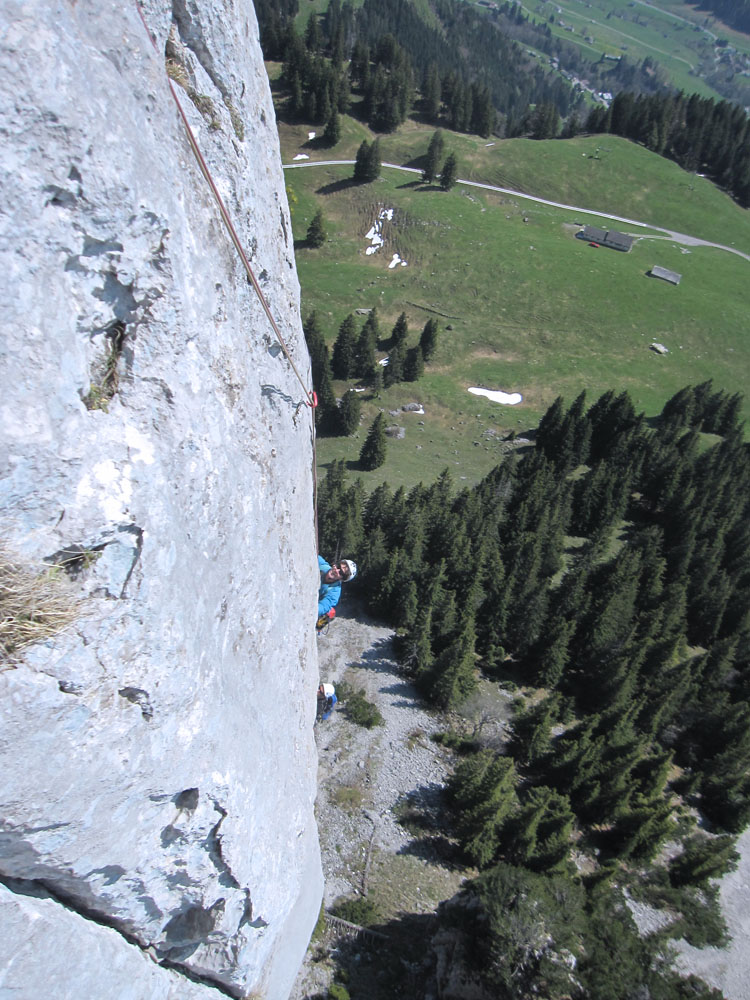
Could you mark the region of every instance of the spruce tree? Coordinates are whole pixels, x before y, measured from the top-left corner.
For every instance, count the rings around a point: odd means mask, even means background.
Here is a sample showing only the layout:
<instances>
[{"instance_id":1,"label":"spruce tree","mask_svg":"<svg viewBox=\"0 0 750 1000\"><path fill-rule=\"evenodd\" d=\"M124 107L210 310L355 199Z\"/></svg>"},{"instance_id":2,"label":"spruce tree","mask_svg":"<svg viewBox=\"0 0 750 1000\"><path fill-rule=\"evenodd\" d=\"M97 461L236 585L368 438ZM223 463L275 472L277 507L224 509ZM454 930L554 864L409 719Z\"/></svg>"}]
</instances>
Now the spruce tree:
<instances>
[{"instance_id":1,"label":"spruce tree","mask_svg":"<svg viewBox=\"0 0 750 1000\"><path fill-rule=\"evenodd\" d=\"M327 235L324 223L322 209L318 209L312 219L307 231L306 239L308 246L315 248L321 247L327 239Z\"/></svg>"},{"instance_id":2,"label":"spruce tree","mask_svg":"<svg viewBox=\"0 0 750 1000\"><path fill-rule=\"evenodd\" d=\"M443 191L447 191L453 188L457 180L457 173L458 167L455 155L451 152L444 162L440 177L440 186Z\"/></svg>"},{"instance_id":3,"label":"spruce tree","mask_svg":"<svg viewBox=\"0 0 750 1000\"><path fill-rule=\"evenodd\" d=\"M404 381L413 382L418 381L424 373L424 360L421 347L417 345L408 349L404 363L403 373Z\"/></svg>"},{"instance_id":4,"label":"spruce tree","mask_svg":"<svg viewBox=\"0 0 750 1000\"><path fill-rule=\"evenodd\" d=\"M333 348L332 365L332 371L335 379L346 380L356 375L356 323L353 314L349 314L342 322Z\"/></svg>"},{"instance_id":5,"label":"spruce tree","mask_svg":"<svg viewBox=\"0 0 750 1000\"><path fill-rule=\"evenodd\" d=\"M353 178L356 183L365 183L370 179L368 175L369 171L370 144L364 139L357 150L354 168Z\"/></svg>"},{"instance_id":6,"label":"spruce tree","mask_svg":"<svg viewBox=\"0 0 750 1000\"><path fill-rule=\"evenodd\" d=\"M323 140L328 147L334 147L340 140L341 134L341 130L337 108L334 106L327 121L323 136Z\"/></svg>"},{"instance_id":7,"label":"spruce tree","mask_svg":"<svg viewBox=\"0 0 750 1000\"><path fill-rule=\"evenodd\" d=\"M380 176L381 170L380 140L376 138L369 148L367 155L366 174L366 179L369 183L375 180Z\"/></svg>"},{"instance_id":8,"label":"spruce tree","mask_svg":"<svg viewBox=\"0 0 750 1000\"><path fill-rule=\"evenodd\" d=\"M361 406L359 395L355 392L350 390L344 394L340 401L338 410L339 424L339 433L344 436L349 436L355 432L359 426Z\"/></svg>"},{"instance_id":9,"label":"spruce tree","mask_svg":"<svg viewBox=\"0 0 750 1000\"><path fill-rule=\"evenodd\" d=\"M505 826L517 807L516 783L517 777L512 761L508 758L500 756L486 748L467 758L459 764L448 785L448 795L455 813L459 841L471 862L481 868L488 867L496 858Z\"/></svg>"},{"instance_id":10,"label":"spruce tree","mask_svg":"<svg viewBox=\"0 0 750 1000\"><path fill-rule=\"evenodd\" d=\"M437 341L438 323L436 319L429 319L426 323L421 334L419 343L425 363L429 363L433 356L437 346Z\"/></svg>"},{"instance_id":11,"label":"spruce tree","mask_svg":"<svg viewBox=\"0 0 750 1000\"><path fill-rule=\"evenodd\" d=\"M361 466L364 470L371 471L378 468L384 464L386 456L386 446L385 423L383 414L379 413L373 422L360 452L359 461Z\"/></svg>"},{"instance_id":12,"label":"spruce tree","mask_svg":"<svg viewBox=\"0 0 750 1000\"><path fill-rule=\"evenodd\" d=\"M440 160L442 156L444 145L443 133L438 129L433 135L430 141L427 152L422 177L423 183L432 183L436 178L438 173Z\"/></svg>"},{"instance_id":13,"label":"spruce tree","mask_svg":"<svg viewBox=\"0 0 750 1000\"><path fill-rule=\"evenodd\" d=\"M445 709L454 708L464 700L475 688L477 683L476 670L475 643L476 641L474 615L468 615L458 636L437 658L432 668L428 696L433 701Z\"/></svg>"},{"instance_id":14,"label":"spruce tree","mask_svg":"<svg viewBox=\"0 0 750 1000\"><path fill-rule=\"evenodd\" d=\"M404 364L406 355L405 346L402 344L395 347L389 352L388 359L388 363L385 367L383 378L384 386L387 388L403 380L404 374Z\"/></svg>"},{"instance_id":15,"label":"spruce tree","mask_svg":"<svg viewBox=\"0 0 750 1000\"><path fill-rule=\"evenodd\" d=\"M399 316L393 328L391 336L391 347L399 347L405 343L408 335L408 323L406 315L403 311Z\"/></svg>"},{"instance_id":16,"label":"spruce tree","mask_svg":"<svg viewBox=\"0 0 750 1000\"><path fill-rule=\"evenodd\" d=\"M575 820L568 798L548 787L540 786L531 789L522 804L519 812L510 825L509 836L512 844L505 855L515 863L546 874L566 872L567 860L571 845L571 836Z\"/></svg>"},{"instance_id":17,"label":"spruce tree","mask_svg":"<svg viewBox=\"0 0 750 1000\"><path fill-rule=\"evenodd\" d=\"M671 883L676 886L688 884L692 885L705 886L709 879L716 879L730 871L735 870L739 861L739 856L736 850L736 838L729 835L710 837L696 833L685 842L683 852L669 862L669 875Z\"/></svg>"}]
</instances>

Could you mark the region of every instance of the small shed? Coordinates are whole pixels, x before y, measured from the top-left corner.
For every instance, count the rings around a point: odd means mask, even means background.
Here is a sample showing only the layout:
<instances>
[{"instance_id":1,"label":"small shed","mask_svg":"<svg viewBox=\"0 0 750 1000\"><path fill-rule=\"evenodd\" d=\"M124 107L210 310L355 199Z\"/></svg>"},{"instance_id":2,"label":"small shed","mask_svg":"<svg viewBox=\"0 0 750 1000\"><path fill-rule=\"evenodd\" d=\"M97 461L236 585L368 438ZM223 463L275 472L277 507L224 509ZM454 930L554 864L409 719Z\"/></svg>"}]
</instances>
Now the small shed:
<instances>
[{"instance_id":1,"label":"small shed","mask_svg":"<svg viewBox=\"0 0 750 1000\"><path fill-rule=\"evenodd\" d=\"M624 252L628 252L631 248L634 241L633 237L615 230L605 230L598 227L585 225L581 231L576 234L577 238L590 242L598 243L599 245Z\"/></svg>"},{"instance_id":2,"label":"small shed","mask_svg":"<svg viewBox=\"0 0 750 1000\"><path fill-rule=\"evenodd\" d=\"M649 273L649 276L660 278L669 282L675 285L679 285L681 278L681 274L657 265L653 265Z\"/></svg>"}]
</instances>

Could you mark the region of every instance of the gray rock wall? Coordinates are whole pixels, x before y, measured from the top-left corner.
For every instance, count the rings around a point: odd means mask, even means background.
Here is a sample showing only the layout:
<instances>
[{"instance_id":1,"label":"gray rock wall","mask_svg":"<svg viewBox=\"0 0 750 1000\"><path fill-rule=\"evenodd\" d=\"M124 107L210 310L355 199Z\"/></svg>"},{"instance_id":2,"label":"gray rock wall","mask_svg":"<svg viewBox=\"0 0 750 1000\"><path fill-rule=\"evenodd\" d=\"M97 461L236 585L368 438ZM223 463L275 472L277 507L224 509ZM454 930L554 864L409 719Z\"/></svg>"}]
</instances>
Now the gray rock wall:
<instances>
[{"instance_id":1,"label":"gray rock wall","mask_svg":"<svg viewBox=\"0 0 750 1000\"><path fill-rule=\"evenodd\" d=\"M317 583L312 502L310 411L233 249L188 144L166 81L165 51L186 112L302 377L309 384L309 364L299 321L299 291L272 104L259 47L252 0L149 0L143 7L153 46L134 0L5 0L0 34L0 323L0 493L1 583L11 562L29 571L64 561L46 582L74 619L66 629L6 658L0 667L0 880L0 983L19 997L37 997L45 978L55 997L175 996L173 977L188 969L182 997L219 982L232 994L286 998L317 915L323 888L314 816L316 757L312 735L317 667L313 626ZM142 956L144 951L176 971L166 972Z\"/></svg>"}]
</instances>

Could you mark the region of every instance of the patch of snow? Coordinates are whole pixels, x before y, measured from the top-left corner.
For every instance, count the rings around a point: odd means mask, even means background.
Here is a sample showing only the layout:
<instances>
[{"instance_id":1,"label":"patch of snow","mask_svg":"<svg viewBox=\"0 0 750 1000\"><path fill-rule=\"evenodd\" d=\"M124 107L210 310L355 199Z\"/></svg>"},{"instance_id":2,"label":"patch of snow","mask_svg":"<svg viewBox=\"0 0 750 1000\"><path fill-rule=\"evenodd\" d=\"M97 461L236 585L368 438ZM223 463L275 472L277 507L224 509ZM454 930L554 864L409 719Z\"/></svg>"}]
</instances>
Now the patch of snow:
<instances>
[{"instance_id":1,"label":"patch of snow","mask_svg":"<svg viewBox=\"0 0 750 1000\"><path fill-rule=\"evenodd\" d=\"M308 140L313 140L316 136L316 131L309 131L308 134Z\"/></svg>"},{"instance_id":2,"label":"patch of snow","mask_svg":"<svg viewBox=\"0 0 750 1000\"><path fill-rule=\"evenodd\" d=\"M487 397L491 401L497 402L506 405L516 405L521 402L523 397L520 393L506 393L502 391L489 390L476 387L471 387L467 390L473 394Z\"/></svg>"},{"instance_id":3,"label":"patch of snow","mask_svg":"<svg viewBox=\"0 0 750 1000\"><path fill-rule=\"evenodd\" d=\"M309 155L307 154L297 154L292 158L296 161L309 159Z\"/></svg>"},{"instance_id":4,"label":"patch of snow","mask_svg":"<svg viewBox=\"0 0 750 1000\"><path fill-rule=\"evenodd\" d=\"M385 366L389 363L389 358L385 357L378 362L380 366Z\"/></svg>"},{"instance_id":5,"label":"patch of snow","mask_svg":"<svg viewBox=\"0 0 750 1000\"><path fill-rule=\"evenodd\" d=\"M401 259L397 253L394 253L391 261L388 266L390 270L394 268L400 263L401 263Z\"/></svg>"},{"instance_id":6,"label":"patch of snow","mask_svg":"<svg viewBox=\"0 0 750 1000\"><path fill-rule=\"evenodd\" d=\"M493 142L490 142L485 144L485 148L487 148L495 145L497 143Z\"/></svg>"},{"instance_id":7,"label":"patch of snow","mask_svg":"<svg viewBox=\"0 0 750 1000\"><path fill-rule=\"evenodd\" d=\"M392 220L394 212L393 208L384 208L379 211L378 216L370 229L365 236L365 239L370 241L371 246L365 250L366 255L370 255L378 251L384 245L384 239L382 235L382 225L384 220Z\"/></svg>"}]
</instances>

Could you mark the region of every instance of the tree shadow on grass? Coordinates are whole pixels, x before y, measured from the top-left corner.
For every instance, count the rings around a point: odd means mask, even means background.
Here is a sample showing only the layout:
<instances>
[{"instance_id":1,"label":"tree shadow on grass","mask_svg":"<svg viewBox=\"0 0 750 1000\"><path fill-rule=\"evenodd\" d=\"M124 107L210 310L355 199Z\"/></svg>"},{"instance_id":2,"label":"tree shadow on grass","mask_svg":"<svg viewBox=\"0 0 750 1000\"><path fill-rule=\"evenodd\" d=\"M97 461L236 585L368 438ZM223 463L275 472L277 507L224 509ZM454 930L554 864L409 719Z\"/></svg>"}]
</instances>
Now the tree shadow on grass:
<instances>
[{"instance_id":1,"label":"tree shadow on grass","mask_svg":"<svg viewBox=\"0 0 750 1000\"><path fill-rule=\"evenodd\" d=\"M397 189L414 189L421 188L424 183L420 180L413 180L400 185L397 185Z\"/></svg>"},{"instance_id":2,"label":"tree shadow on grass","mask_svg":"<svg viewBox=\"0 0 750 1000\"><path fill-rule=\"evenodd\" d=\"M355 186L359 186L359 182L355 182L353 178L344 178L322 186L316 190L316 194L325 195L334 194L346 190Z\"/></svg>"}]
</instances>

